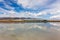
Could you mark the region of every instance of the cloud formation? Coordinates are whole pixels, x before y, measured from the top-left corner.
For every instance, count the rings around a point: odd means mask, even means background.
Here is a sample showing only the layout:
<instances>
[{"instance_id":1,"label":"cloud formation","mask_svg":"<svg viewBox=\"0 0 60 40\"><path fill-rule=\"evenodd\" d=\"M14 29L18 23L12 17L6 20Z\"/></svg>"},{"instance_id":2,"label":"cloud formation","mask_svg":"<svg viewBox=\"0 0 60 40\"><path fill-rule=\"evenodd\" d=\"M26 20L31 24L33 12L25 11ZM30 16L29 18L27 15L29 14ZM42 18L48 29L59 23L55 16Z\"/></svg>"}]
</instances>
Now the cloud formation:
<instances>
[{"instance_id":1,"label":"cloud formation","mask_svg":"<svg viewBox=\"0 0 60 40\"><path fill-rule=\"evenodd\" d=\"M60 16L59 17L60 13L60 0L0 0L0 17L6 16L7 17L12 17L10 16L15 17L36 17L48 19L54 19L58 18L59 20Z\"/></svg>"}]
</instances>

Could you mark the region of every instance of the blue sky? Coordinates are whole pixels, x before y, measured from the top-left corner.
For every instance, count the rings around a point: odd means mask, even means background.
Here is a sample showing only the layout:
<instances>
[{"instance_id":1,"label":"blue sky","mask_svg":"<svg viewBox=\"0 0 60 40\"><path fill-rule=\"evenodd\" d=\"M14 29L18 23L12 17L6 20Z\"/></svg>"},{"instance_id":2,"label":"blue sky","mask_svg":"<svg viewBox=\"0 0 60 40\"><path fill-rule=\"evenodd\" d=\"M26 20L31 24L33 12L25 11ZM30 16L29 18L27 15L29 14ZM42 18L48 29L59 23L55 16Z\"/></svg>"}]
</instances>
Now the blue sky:
<instances>
[{"instance_id":1,"label":"blue sky","mask_svg":"<svg viewBox=\"0 0 60 40\"><path fill-rule=\"evenodd\" d=\"M0 17L33 17L38 18L51 19L60 19L60 0L0 0Z\"/></svg>"}]
</instances>

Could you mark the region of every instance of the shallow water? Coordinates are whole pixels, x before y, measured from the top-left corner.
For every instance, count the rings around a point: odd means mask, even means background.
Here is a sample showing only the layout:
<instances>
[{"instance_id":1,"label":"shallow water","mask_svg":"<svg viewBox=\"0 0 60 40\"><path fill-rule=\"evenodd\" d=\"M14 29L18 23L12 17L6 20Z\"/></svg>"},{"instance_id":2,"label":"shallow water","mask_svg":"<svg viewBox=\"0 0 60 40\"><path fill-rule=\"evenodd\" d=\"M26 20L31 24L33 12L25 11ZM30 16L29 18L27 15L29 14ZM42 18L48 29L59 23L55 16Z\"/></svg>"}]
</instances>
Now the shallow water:
<instances>
[{"instance_id":1,"label":"shallow water","mask_svg":"<svg viewBox=\"0 0 60 40\"><path fill-rule=\"evenodd\" d=\"M0 40L60 40L60 23L0 23Z\"/></svg>"}]
</instances>

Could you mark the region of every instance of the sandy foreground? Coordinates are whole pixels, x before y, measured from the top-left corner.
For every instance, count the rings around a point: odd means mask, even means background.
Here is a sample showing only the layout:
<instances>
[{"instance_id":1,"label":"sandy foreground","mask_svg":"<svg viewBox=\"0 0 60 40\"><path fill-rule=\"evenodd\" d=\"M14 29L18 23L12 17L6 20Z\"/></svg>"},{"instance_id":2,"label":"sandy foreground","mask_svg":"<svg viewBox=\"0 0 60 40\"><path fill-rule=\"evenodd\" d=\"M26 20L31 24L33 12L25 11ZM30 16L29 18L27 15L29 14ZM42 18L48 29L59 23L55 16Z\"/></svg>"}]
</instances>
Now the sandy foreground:
<instances>
[{"instance_id":1,"label":"sandy foreground","mask_svg":"<svg viewBox=\"0 0 60 40\"><path fill-rule=\"evenodd\" d=\"M48 33L40 32L42 33L38 32L35 32L37 31L33 32L29 31L31 32L20 32L22 33L18 32L20 33L15 33L11 32L11 33L6 32L0 33L0 40L60 40L60 35L57 33Z\"/></svg>"}]
</instances>

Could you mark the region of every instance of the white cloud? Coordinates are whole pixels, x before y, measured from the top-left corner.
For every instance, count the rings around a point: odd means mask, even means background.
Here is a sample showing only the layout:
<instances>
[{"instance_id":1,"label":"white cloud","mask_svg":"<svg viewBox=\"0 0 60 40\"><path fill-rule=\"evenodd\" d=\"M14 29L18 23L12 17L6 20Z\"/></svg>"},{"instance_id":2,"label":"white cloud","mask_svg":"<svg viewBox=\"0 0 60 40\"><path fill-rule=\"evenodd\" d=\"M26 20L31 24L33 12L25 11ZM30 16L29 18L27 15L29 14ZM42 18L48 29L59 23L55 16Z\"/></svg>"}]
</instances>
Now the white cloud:
<instances>
[{"instance_id":1,"label":"white cloud","mask_svg":"<svg viewBox=\"0 0 60 40\"><path fill-rule=\"evenodd\" d=\"M60 13L59 15L55 15L50 17L52 19L57 19L55 20L60 19Z\"/></svg>"},{"instance_id":2,"label":"white cloud","mask_svg":"<svg viewBox=\"0 0 60 40\"><path fill-rule=\"evenodd\" d=\"M2 14L0 14L0 17L34 17L36 16L32 13L28 12L16 12L12 10L8 11L9 10L5 10L1 8L0 7L0 12L4 13Z\"/></svg>"},{"instance_id":3,"label":"white cloud","mask_svg":"<svg viewBox=\"0 0 60 40\"><path fill-rule=\"evenodd\" d=\"M41 11L40 13L43 15L47 15L48 13L52 15L52 16L49 17L49 19L54 19L52 18L60 19L60 1L58 0L56 2L48 6L49 9ZM38 14L39 14L39 13L38 12Z\"/></svg>"},{"instance_id":4,"label":"white cloud","mask_svg":"<svg viewBox=\"0 0 60 40\"><path fill-rule=\"evenodd\" d=\"M5 10L1 8L0 7L0 12L4 13L2 14L0 14L0 17L12 17L13 15L13 14L17 13L12 10L10 11Z\"/></svg>"},{"instance_id":5,"label":"white cloud","mask_svg":"<svg viewBox=\"0 0 60 40\"><path fill-rule=\"evenodd\" d=\"M50 0L18 0L18 2L17 2L18 4L22 4L23 7L26 8L38 9L40 6L45 6L46 8L49 8L45 10L43 10L38 13L28 12L28 11L27 12L23 12L23 11L22 12L19 12L20 13L14 11L14 8L10 6L9 6L8 5L4 3L4 4L7 8L11 9L10 11L4 10L4 9L0 8L0 12L3 12L4 14L1 14L0 17L3 17L4 16L4 17L39 17L39 16L42 17L42 15L47 15L48 13L51 14L52 16L49 17L49 19L58 18L58 19L60 18L59 14L60 15L60 0L56 0L57 1L49 5L46 5L48 1L49 2ZM0 0L1 2L2 0ZM45 5L46 5L46 6Z\"/></svg>"},{"instance_id":6,"label":"white cloud","mask_svg":"<svg viewBox=\"0 0 60 40\"><path fill-rule=\"evenodd\" d=\"M41 11L38 13L29 13L27 14L31 15L35 17L38 17L42 15L47 15L48 13L52 15L52 16L49 17L49 19L51 19L56 16L56 18L59 18L60 16L57 15L60 15L60 1L58 0L54 3L52 4L48 5L50 6L45 6L49 8L49 9ZM42 1L43 1L44 0L40 0ZM29 4L28 2L27 4ZM34 4L33 6L35 6ZM23 1L24 0L22 0L22 1ZM27 1L28 0L26 0L26 1ZM36 2L37 2L37 1L36 0ZM44 2L42 2L42 3L43 3Z\"/></svg>"},{"instance_id":7,"label":"white cloud","mask_svg":"<svg viewBox=\"0 0 60 40\"><path fill-rule=\"evenodd\" d=\"M18 0L18 4L23 4L21 5L25 8L28 8L37 9L38 7L46 5L49 0Z\"/></svg>"}]
</instances>

